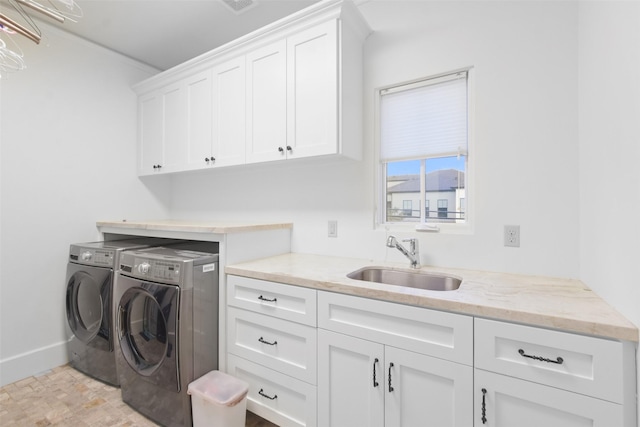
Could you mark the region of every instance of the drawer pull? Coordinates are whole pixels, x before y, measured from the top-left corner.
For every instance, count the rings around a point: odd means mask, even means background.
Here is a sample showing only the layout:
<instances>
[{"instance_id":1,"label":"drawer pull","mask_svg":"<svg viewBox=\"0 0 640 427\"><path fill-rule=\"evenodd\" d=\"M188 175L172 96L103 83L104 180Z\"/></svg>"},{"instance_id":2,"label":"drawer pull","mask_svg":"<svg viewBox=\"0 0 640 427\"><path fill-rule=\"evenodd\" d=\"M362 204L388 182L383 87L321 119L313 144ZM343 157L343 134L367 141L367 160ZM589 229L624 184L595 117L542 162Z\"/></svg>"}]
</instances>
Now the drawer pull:
<instances>
[{"instance_id":1,"label":"drawer pull","mask_svg":"<svg viewBox=\"0 0 640 427\"><path fill-rule=\"evenodd\" d=\"M264 344L266 344L272 346L277 345L277 341L271 342L269 342L263 339L263 337L261 337L257 340L260 342Z\"/></svg>"},{"instance_id":2,"label":"drawer pull","mask_svg":"<svg viewBox=\"0 0 640 427\"><path fill-rule=\"evenodd\" d=\"M258 298L259 300L267 302L277 302L277 298L270 299L266 298L261 295Z\"/></svg>"},{"instance_id":3,"label":"drawer pull","mask_svg":"<svg viewBox=\"0 0 640 427\"><path fill-rule=\"evenodd\" d=\"M374 388L379 386L379 384L376 379L376 365L379 361L378 357L377 359L376 357L373 364L373 386Z\"/></svg>"},{"instance_id":4,"label":"drawer pull","mask_svg":"<svg viewBox=\"0 0 640 427\"><path fill-rule=\"evenodd\" d=\"M523 349L519 349L518 352L522 357L530 358L533 359L550 363L561 364L563 364L564 361L562 357L557 357L556 360L551 359L539 356L531 355L527 355Z\"/></svg>"},{"instance_id":5,"label":"drawer pull","mask_svg":"<svg viewBox=\"0 0 640 427\"><path fill-rule=\"evenodd\" d=\"M486 424L487 420L486 415L486 403L485 398L487 391L485 388L482 388L481 390L483 394L482 399L482 416L481 420L483 424Z\"/></svg>"},{"instance_id":6,"label":"drawer pull","mask_svg":"<svg viewBox=\"0 0 640 427\"><path fill-rule=\"evenodd\" d=\"M392 387L392 381L391 370L394 365L395 364L391 363L389 364L388 379L388 390L389 392L393 392L394 391L394 387Z\"/></svg>"},{"instance_id":7,"label":"drawer pull","mask_svg":"<svg viewBox=\"0 0 640 427\"><path fill-rule=\"evenodd\" d=\"M268 395L264 393L263 389L261 388L258 393L262 396L268 399L273 400L277 399L277 395L272 396L274 397Z\"/></svg>"}]
</instances>

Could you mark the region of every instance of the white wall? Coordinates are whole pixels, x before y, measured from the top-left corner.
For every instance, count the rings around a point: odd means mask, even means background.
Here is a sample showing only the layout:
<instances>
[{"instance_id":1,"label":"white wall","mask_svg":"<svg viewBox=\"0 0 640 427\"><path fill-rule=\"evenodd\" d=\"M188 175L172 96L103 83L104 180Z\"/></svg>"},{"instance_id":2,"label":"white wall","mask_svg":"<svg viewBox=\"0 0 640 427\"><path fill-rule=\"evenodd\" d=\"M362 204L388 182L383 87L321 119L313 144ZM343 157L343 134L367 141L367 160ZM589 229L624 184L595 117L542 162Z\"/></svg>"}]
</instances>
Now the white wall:
<instances>
[{"instance_id":1,"label":"white wall","mask_svg":"<svg viewBox=\"0 0 640 427\"><path fill-rule=\"evenodd\" d=\"M638 222L640 211L640 80L637 73L640 68L640 2L585 2L580 4L579 22L580 38L579 108L580 164L580 278L590 287L640 328L640 249L640 226ZM638 384L640 384L640 360L638 360ZM640 398L638 404L638 419L640 419Z\"/></svg>"},{"instance_id":2,"label":"white wall","mask_svg":"<svg viewBox=\"0 0 640 427\"><path fill-rule=\"evenodd\" d=\"M170 196L168 188L159 188L168 181L143 182L136 177L135 158L136 101L130 85L156 73L153 70L43 24L44 41L38 46L25 39L18 40L23 50L28 69L1 77L0 81L1 203L0 330L0 385L66 363L64 326L66 321L64 306L66 262L69 244L97 239L96 219L167 217Z\"/></svg>"},{"instance_id":3,"label":"white wall","mask_svg":"<svg viewBox=\"0 0 640 427\"><path fill-rule=\"evenodd\" d=\"M385 1L371 0L359 6L374 31L365 45L364 108L365 153L363 161L308 165L284 164L268 167L247 167L236 170L174 177L172 216L179 218L245 218L289 220L294 222L293 251L406 261L399 252L385 248L385 230L374 231L373 96L374 88L473 65L475 76L475 188L475 233L470 235L420 234L422 263L429 264L572 277L578 277L578 234L577 43L577 2L475 2ZM522 244L519 249L503 247L503 227L506 223L521 225ZM330 218L338 220L338 238L327 238L327 222Z\"/></svg>"}]
</instances>

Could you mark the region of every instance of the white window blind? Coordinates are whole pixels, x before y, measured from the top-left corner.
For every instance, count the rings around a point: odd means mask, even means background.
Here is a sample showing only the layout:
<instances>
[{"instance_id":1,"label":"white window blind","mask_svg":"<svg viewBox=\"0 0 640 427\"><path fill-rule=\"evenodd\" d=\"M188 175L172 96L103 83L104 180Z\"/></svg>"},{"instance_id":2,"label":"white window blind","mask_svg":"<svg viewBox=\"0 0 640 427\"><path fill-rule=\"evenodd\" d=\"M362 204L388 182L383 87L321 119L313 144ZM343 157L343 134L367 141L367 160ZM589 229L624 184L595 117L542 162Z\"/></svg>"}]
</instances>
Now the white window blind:
<instances>
[{"instance_id":1,"label":"white window blind","mask_svg":"<svg viewBox=\"0 0 640 427\"><path fill-rule=\"evenodd\" d=\"M380 120L381 162L404 159L436 157L450 155L467 154L467 71L383 90L380 99Z\"/></svg>"}]
</instances>

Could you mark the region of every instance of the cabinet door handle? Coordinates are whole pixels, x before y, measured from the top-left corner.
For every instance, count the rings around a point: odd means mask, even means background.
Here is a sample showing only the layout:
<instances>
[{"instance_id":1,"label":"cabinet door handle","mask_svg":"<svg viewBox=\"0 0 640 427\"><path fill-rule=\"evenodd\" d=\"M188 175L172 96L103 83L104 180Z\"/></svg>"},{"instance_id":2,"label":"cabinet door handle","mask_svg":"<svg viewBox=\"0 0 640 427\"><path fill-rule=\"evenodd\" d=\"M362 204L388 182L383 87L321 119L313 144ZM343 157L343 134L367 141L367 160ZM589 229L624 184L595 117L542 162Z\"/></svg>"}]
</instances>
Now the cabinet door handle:
<instances>
[{"instance_id":1,"label":"cabinet door handle","mask_svg":"<svg viewBox=\"0 0 640 427\"><path fill-rule=\"evenodd\" d=\"M270 299L266 298L261 295L258 298L259 300L267 302L277 302L277 298Z\"/></svg>"},{"instance_id":2,"label":"cabinet door handle","mask_svg":"<svg viewBox=\"0 0 640 427\"><path fill-rule=\"evenodd\" d=\"M519 349L518 352L522 357L529 358L550 363L559 364L563 364L564 361L562 357L557 357L556 360L551 359L540 356L531 355L527 355L523 349Z\"/></svg>"},{"instance_id":3,"label":"cabinet door handle","mask_svg":"<svg viewBox=\"0 0 640 427\"><path fill-rule=\"evenodd\" d=\"M482 409L481 407L482 412L482 416L481 420L483 424L486 424L487 420L486 415L486 403L485 398L487 391L485 388L482 388L481 390L483 394L482 399Z\"/></svg>"},{"instance_id":4,"label":"cabinet door handle","mask_svg":"<svg viewBox=\"0 0 640 427\"><path fill-rule=\"evenodd\" d=\"M379 359L377 358L375 358L373 364L373 386L374 388L379 386L379 383L377 382L376 375L376 365L379 361Z\"/></svg>"},{"instance_id":5,"label":"cabinet door handle","mask_svg":"<svg viewBox=\"0 0 640 427\"><path fill-rule=\"evenodd\" d=\"M162 167L159 163L158 165L153 165L153 168L156 169L160 169Z\"/></svg>"},{"instance_id":6,"label":"cabinet door handle","mask_svg":"<svg viewBox=\"0 0 640 427\"><path fill-rule=\"evenodd\" d=\"M262 396L268 399L273 400L277 399L277 395L274 395L273 397L266 394L265 394L263 389L261 388L258 393Z\"/></svg>"},{"instance_id":7,"label":"cabinet door handle","mask_svg":"<svg viewBox=\"0 0 640 427\"><path fill-rule=\"evenodd\" d=\"M389 364L388 377L388 390L389 392L393 392L394 391L394 387L392 387L392 379L391 370L394 366L393 362Z\"/></svg>"},{"instance_id":8,"label":"cabinet door handle","mask_svg":"<svg viewBox=\"0 0 640 427\"><path fill-rule=\"evenodd\" d=\"M288 145L286 147L287 151L292 152L292 147Z\"/></svg>"},{"instance_id":9,"label":"cabinet door handle","mask_svg":"<svg viewBox=\"0 0 640 427\"><path fill-rule=\"evenodd\" d=\"M205 159L205 163L206 161L208 163L210 160L207 156Z\"/></svg>"},{"instance_id":10,"label":"cabinet door handle","mask_svg":"<svg viewBox=\"0 0 640 427\"><path fill-rule=\"evenodd\" d=\"M271 342L266 341L263 337L261 337L257 340L260 342L264 344L266 344L272 346L277 345L277 341Z\"/></svg>"},{"instance_id":11,"label":"cabinet door handle","mask_svg":"<svg viewBox=\"0 0 640 427\"><path fill-rule=\"evenodd\" d=\"M284 151L283 147L278 147L278 151L281 153L285 152Z\"/></svg>"}]
</instances>

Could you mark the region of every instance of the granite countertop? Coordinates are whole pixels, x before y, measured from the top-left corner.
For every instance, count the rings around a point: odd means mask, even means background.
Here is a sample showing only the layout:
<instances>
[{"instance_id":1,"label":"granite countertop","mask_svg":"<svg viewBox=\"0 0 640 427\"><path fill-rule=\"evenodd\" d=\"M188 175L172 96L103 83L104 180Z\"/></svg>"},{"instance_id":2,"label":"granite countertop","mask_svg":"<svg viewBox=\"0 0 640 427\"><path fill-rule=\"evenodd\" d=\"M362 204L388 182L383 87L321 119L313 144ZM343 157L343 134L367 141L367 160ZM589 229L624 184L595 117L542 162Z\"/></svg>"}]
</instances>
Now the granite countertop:
<instances>
[{"instance_id":1,"label":"granite countertop","mask_svg":"<svg viewBox=\"0 0 640 427\"><path fill-rule=\"evenodd\" d=\"M294 224L285 222L267 222L245 221L210 221L164 220L122 220L118 221L96 221L97 228L106 227L121 229L125 230L130 229L181 232L206 233L217 233L222 234L280 229L291 229Z\"/></svg>"},{"instance_id":2,"label":"granite countertop","mask_svg":"<svg viewBox=\"0 0 640 427\"><path fill-rule=\"evenodd\" d=\"M442 273L463 279L460 289L453 291L430 291L348 279L346 274L367 266L381 266L401 270L408 270L408 264L377 262L360 259L292 253L273 257L227 266L224 271L229 274L336 292L476 316L497 319L591 335L638 342L638 330L635 325L620 314L579 280L449 268L423 267L419 271L426 273Z\"/></svg>"}]
</instances>

